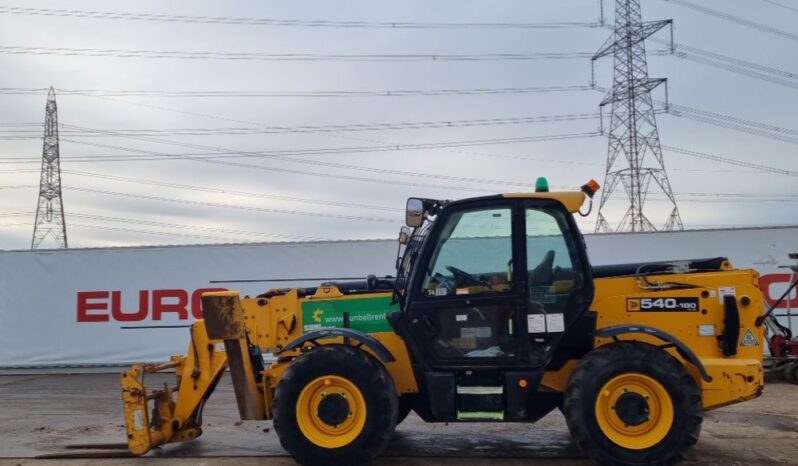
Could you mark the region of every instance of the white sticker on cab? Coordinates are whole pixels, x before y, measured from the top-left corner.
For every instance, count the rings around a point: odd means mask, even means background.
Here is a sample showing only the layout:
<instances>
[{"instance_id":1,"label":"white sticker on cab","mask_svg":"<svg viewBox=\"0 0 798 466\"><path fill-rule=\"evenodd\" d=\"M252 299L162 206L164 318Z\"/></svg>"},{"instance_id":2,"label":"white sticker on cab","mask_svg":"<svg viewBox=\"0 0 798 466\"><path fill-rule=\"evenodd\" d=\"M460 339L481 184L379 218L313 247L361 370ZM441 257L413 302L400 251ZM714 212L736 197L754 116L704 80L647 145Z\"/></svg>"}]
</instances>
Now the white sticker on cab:
<instances>
[{"instance_id":1,"label":"white sticker on cab","mask_svg":"<svg viewBox=\"0 0 798 466\"><path fill-rule=\"evenodd\" d=\"M528 314L527 317L528 333L546 333L545 315L541 314Z\"/></svg>"},{"instance_id":2,"label":"white sticker on cab","mask_svg":"<svg viewBox=\"0 0 798 466\"><path fill-rule=\"evenodd\" d=\"M555 333L564 332L565 328L564 321L564 314L560 313L556 313L552 314L546 314L546 327L548 333Z\"/></svg>"}]
</instances>

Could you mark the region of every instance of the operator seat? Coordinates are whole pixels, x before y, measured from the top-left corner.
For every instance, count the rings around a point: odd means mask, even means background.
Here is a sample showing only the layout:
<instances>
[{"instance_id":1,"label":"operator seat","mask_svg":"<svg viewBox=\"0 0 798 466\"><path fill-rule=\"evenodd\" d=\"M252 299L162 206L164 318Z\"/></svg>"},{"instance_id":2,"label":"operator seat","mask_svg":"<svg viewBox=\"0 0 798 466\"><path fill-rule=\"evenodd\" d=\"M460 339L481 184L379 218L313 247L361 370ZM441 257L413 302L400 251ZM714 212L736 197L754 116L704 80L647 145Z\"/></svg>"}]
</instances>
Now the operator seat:
<instances>
[{"instance_id":1,"label":"operator seat","mask_svg":"<svg viewBox=\"0 0 798 466\"><path fill-rule=\"evenodd\" d=\"M554 269L553 267L555 255L555 250L550 250L545 253L543 260L533 269L528 272L528 286L550 286L554 281Z\"/></svg>"}]
</instances>

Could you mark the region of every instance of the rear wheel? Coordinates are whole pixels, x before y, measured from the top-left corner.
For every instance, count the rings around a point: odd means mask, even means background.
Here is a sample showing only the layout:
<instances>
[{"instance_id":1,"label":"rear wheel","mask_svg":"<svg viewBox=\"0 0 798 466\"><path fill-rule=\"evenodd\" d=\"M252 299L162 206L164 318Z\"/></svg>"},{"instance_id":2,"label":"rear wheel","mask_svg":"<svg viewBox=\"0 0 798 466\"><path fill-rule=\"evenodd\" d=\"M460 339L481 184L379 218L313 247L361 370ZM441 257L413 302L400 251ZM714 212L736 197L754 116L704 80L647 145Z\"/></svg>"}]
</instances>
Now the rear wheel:
<instances>
[{"instance_id":1,"label":"rear wheel","mask_svg":"<svg viewBox=\"0 0 798 466\"><path fill-rule=\"evenodd\" d=\"M681 362L664 350L645 343L623 341L600 347L584 357L572 374L565 394L564 411L568 426L577 444L595 461L601 464L614 465L670 465L684 458L685 452L698 441L703 414L700 392L694 381Z\"/></svg>"},{"instance_id":2,"label":"rear wheel","mask_svg":"<svg viewBox=\"0 0 798 466\"><path fill-rule=\"evenodd\" d=\"M283 447L300 463L306 465L356 465L368 463L383 450L395 428L398 410L398 403L393 380L381 364L365 352L342 345L325 345L301 356L286 370L277 387L273 404L274 426Z\"/></svg>"}]
</instances>

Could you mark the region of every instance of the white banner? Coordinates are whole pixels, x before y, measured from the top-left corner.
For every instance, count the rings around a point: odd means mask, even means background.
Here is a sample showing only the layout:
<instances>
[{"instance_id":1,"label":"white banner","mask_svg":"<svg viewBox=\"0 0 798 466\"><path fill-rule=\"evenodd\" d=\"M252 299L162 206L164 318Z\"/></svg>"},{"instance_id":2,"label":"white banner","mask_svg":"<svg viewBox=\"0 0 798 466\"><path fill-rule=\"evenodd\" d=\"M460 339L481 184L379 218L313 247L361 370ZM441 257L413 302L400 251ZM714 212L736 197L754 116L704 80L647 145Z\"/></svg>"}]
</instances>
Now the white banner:
<instances>
[{"instance_id":1,"label":"white banner","mask_svg":"<svg viewBox=\"0 0 798 466\"><path fill-rule=\"evenodd\" d=\"M392 275L397 245L394 240L365 241L93 249L50 251L18 251L0 252L0 368L91 365L123 365L133 362L165 361L170 355L185 353L189 338L187 327L199 312L199 297L203 290L225 288L240 290L244 294L256 295L270 288L315 285L319 281L310 281L213 284L216 280L365 277L369 274ZM726 256L739 268L754 268L762 273L763 291L774 300L786 289L790 277L788 253L798 252L798 227L783 228L593 235L586 236L590 257L594 265L659 260L669 260ZM798 298L794 293L779 314L798 311ZM798 331L798 318L791 325Z\"/></svg>"}]
</instances>

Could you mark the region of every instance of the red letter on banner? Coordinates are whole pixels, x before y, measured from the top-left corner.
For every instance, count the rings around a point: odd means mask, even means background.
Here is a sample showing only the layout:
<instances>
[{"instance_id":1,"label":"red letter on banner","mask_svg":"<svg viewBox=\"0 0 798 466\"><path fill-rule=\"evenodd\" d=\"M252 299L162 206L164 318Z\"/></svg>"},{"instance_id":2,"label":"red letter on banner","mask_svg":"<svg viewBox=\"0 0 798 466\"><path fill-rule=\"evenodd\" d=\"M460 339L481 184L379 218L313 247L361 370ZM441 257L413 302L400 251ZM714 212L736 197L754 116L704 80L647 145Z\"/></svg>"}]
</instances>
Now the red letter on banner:
<instances>
[{"instance_id":1,"label":"red letter on banner","mask_svg":"<svg viewBox=\"0 0 798 466\"><path fill-rule=\"evenodd\" d=\"M166 289L164 290L153 290L152 298L153 304L152 312L153 320L161 320L163 312L176 312L181 320L188 320L188 312L186 308L189 302L188 294L185 290L175 289ZM177 299L177 303L164 303L163 300L168 298Z\"/></svg>"},{"instance_id":2,"label":"red letter on banner","mask_svg":"<svg viewBox=\"0 0 798 466\"><path fill-rule=\"evenodd\" d=\"M792 274L780 273L778 274L769 274L765 275L760 278L760 288L764 293L766 301L769 306L773 306L778 298L781 296L781 292L774 296L770 290L771 286L776 283L785 283L788 287L791 282ZM798 307L798 292L792 291L795 295L791 300L788 296L777 308L787 308L788 306L792 308Z\"/></svg>"},{"instance_id":3,"label":"red letter on banner","mask_svg":"<svg viewBox=\"0 0 798 466\"><path fill-rule=\"evenodd\" d=\"M203 314L201 308L201 298L202 294L206 292L221 291L227 291L227 288L202 288L194 291L191 296L192 314L195 319L203 319Z\"/></svg>"},{"instance_id":4,"label":"red letter on banner","mask_svg":"<svg viewBox=\"0 0 798 466\"><path fill-rule=\"evenodd\" d=\"M109 295L109 291L86 291L77 293L77 322L104 322L109 321L109 317L107 313L105 314L89 313L89 311L100 310L108 310L108 302L94 302L90 303L89 300L104 299L108 299Z\"/></svg>"},{"instance_id":5,"label":"red letter on banner","mask_svg":"<svg viewBox=\"0 0 798 466\"><path fill-rule=\"evenodd\" d=\"M121 309L121 291L111 291L111 303L112 315L115 320L124 322L131 321L142 321L146 319L149 309L149 294L148 290L140 290L139 295L139 306L138 311L126 312Z\"/></svg>"}]
</instances>

